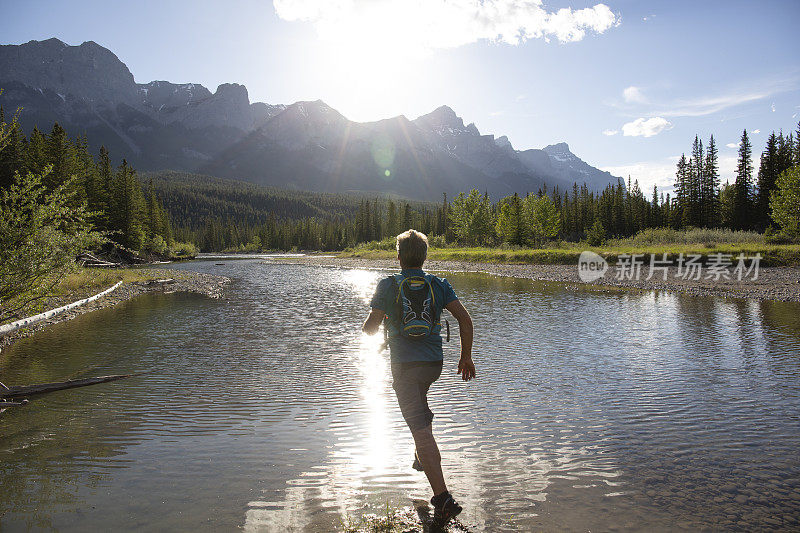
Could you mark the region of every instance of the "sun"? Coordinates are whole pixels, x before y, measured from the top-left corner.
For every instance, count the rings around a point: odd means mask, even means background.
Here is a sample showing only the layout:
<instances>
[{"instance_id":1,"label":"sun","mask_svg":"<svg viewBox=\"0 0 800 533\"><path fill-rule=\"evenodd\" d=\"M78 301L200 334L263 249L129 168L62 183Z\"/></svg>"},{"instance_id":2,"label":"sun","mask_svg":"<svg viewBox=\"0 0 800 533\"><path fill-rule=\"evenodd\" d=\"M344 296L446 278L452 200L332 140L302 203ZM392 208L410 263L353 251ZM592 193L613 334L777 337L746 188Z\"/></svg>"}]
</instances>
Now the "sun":
<instances>
[{"instance_id":1,"label":"sun","mask_svg":"<svg viewBox=\"0 0 800 533\"><path fill-rule=\"evenodd\" d=\"M407 106L409 97L417 92L419 81L424 78L424 54L404 42L376 39L365 41L359 39L343 40L325 43L323 58L326 89L336 92L344 113L350 118L358 121L375 120L402 113Z\"/></svg>"},{"instance_id":2,"label":"sun","mask_svg":"<svg viewBox=\"0 0 800 533\"><path fill-rule=\"evenodd\" d=\"M305 3L275 2L276 10L282 19L312 22L317 37L310 46L311 56L299 58L311 72L306 74L328 103L351 119L362 122L387 118L419 109L432 75L431 62L435 47L430 46L430 24L423 24L429 17L420 16L421 3L409 4L402 0L358 2L332 0L325 3ZM446 33L446 28L436 27L436 34Z\"/></svg>"}]
</instances>

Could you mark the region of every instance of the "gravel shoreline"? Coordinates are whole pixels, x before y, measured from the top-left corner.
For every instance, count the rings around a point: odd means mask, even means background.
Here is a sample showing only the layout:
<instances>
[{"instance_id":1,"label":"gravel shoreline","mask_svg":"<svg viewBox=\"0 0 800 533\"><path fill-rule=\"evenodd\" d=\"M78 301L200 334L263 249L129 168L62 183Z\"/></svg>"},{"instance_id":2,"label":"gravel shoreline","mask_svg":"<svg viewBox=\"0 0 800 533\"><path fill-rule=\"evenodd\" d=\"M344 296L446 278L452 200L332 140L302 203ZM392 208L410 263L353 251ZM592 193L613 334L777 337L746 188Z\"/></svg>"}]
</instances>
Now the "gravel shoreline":
<instances>
[{"instance_id":1,"label":"gravel shoreline","mask_svg":"<svg viewBox=\"0 0 800 533\"><path fill-rule=\"evenodd\" d=\"M213 298L220 298L224 287L231 279L224 276L177 270L157 269L147 269L157 279L172 279L175 283L131 282L125 282L113 292L94 301L62 313L51 318L14 332L0 338L0 350L9 346L19 339L31 336L50 325L70 320L82 314L109 307L131 299L142 294L153 292L188 292L200 294ZM54 309L95 294L103 289L81 291L64 296L50 298L45 305L45 309Z\"/></svg>"},{"instance_id":2,"label":"gravel shoreline","mask_svg":"<svg viewBox=\"0 0 800 533\"><path fill-rule=\"evenodd\" d=\"M496 275L583 286L600 290L610 288L646 291L651 290L677 292L695 296L716 296L730 298L800 302L800 267L760 267L757 280L747 278L739 282L733 275L731 279L705 279L705 271L701 280L687 280L676 277L677 268L671 266L665 281L661 272L657 272L650 281L646 279L648 272L645 267L639 280L617 280L613 266L597 281L586 283L579 278L577 265L509 264L430 260L425 265L426 270L444 272L480 272ZM300 264L349 268L398 269L397 260L305 256L275 260Z\"/></svg>"}]
</instances>

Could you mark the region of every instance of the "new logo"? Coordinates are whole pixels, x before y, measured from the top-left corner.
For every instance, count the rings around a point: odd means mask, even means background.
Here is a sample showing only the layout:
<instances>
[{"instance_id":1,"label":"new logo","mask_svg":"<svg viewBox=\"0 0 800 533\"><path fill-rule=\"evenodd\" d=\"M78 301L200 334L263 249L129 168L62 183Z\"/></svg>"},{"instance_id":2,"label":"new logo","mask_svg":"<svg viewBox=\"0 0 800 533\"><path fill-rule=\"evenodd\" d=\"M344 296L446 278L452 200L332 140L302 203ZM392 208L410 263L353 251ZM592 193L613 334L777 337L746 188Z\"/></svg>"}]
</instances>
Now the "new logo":
<instances>
[{"instance_id":1,"label":"new logo","mask_svg":"<svg viewBox=\"0 0 800 533\"><path fill-rule=\"evenodd\" d=\"M605 259L596 253L591 251L584 251L579 255L578 272L579 276L582 281L588 283L594 281L603 277L608 268L608 264Z\"/></svg>"}]
</instances>

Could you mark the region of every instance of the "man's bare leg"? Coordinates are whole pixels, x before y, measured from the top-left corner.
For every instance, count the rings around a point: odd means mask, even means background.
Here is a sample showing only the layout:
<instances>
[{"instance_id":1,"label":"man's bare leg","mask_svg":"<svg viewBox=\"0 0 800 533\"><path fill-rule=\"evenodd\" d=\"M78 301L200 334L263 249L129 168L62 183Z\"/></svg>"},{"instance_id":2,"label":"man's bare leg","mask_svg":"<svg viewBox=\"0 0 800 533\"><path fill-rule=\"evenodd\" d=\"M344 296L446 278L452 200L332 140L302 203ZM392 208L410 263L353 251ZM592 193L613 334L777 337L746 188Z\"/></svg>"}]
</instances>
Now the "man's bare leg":
<instances>
[{"instance_id":1,"label":"man's bare leg","mask_svg":"<svg viewBox=\"0 0 800 533\"><path fill-rule=\"evenodd\" d=\"M432 426L429 425L424 428L411 432L415 442L417 458L422 466L432 488L435 496L446 492L447 490L441 466L441 456L436 442L432 433Z\"/></svg>"}]
</instances>

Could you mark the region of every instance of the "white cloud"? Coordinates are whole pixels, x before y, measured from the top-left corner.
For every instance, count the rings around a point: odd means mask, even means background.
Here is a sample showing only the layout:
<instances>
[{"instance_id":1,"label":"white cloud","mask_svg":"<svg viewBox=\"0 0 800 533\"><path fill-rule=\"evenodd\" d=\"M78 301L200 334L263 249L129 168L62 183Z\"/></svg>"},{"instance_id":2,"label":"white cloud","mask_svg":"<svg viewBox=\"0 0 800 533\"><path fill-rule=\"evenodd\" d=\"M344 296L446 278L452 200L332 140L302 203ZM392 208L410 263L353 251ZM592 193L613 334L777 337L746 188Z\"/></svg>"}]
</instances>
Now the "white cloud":
<instances>
[{"instance_id":1,"label":"white cloud","mask_svg":"<svg viewBox=\"0 0 800 533\"><path fill-rule=\"evenodd\" d=\"M796 76L778 80L762 80L759 85L754 88L744 88L724 94L688 99L678 100L665 105L661 108L653 112L661 116L706 116L733 107L767 98L775 94L795 89L798 80Z\"/></svg>"},{"instance_id":2,"label":"white cloud","mask_svg":"<svg viewBox=\"0 0 800 533\"><path fill-rule=\"evenodd\" d=\"M615 129L607 129L602 132L602 134L608 136L612 136L616 135L619 131Z\"/></svg>"},{"instance_id":3,"label":"white cloud","mask_svg":"<svg viewBox=\"0 0 800 533\"><path fill-rule=\"evenodd\" d=\"M736 149L740 146L741 143L740 142L738 143L730 143L726 144L726 146L727 148Z\"/></svg>"},{"instance_id":4,"label":"white cloud","mask_svg":"<svg viewBox=\"0 0 800 533\"><path fill-rule=\"evenodd\" d=\"M656 135L665 130L668 130L672 128L672 124L662 117L654 117L649 119L639 118L622 126L622 131L624 136L636 136L651 137Z\"/></svg>"},{"instance_id":5,"label":"white cloud","mask_svg":"<svg viewBox=\"0 0 800 533\"><path fill-rule=\"evenodd\" d=\"M563 8L551 13L542 6L542 0L279 0L272 0L276 14L284 20L311 22L322 39L341 42L379 43L385 40L392 40L425 49L436 48L452 48L483 40L517 45L536 38L555 38L562 42L580 41L589 32L603 33L620 22L618 18L605 4L600 3L589 8L579 9Z\"/></svg>"},{"instance_id":6,"label":"white cloud","mask_svg":"<svg viewBox=\"0 0 800 533\"><path fill-rule=\"evenodd\" d=\"M623 89L623 97L626 102L631 103L646 103L646 99L639 88L635 86L631 86Z\"/></svg>"},{"instance_id":7,"label":"white cloud","mask_svg":"<svg viewBox=\"0 0 800 533\"><path fill-rule=\"evenodd\" d=\"M623 92L623 102L612 102L611 105L636 114L651 117L694 117L705 116L720 112L730 108L765 99L780 93L796 90L797 85L800 80L797 74L792 74L782 78L768 78L759 80L748 85L728 90L727 92L691 98L671 99L659 101L651 93L647 99L637 87L628 87ZM648 104L649 109L644 110L636 104Z\"/></svg>"},{"instance_id":8,"label":"white cloud","mask_svg":"<svg viewBox=\"0 0 800 533\"><path fill-rule=\"evenodd\" d=\"M760 129L756 129L751 132L754 134L760 134L761 132L761 130Z\"/></svg>"},{"instance_id":9,"label":"white cloud","mask_svg":"<svg viewBox=\"0 0 800 533\"><path fill-rule=\"evenodd\" d=\"M771 110L773 113L776 112L776 108L774 103L772 103L771 106Z\"/></svg>"},{"instance_id":10,"label":"white cloud","mask_svg":"<svg viewBox=\"0 0 800 533\"><path fill-rule=\"evenodd\" d=\"M732 94L717 96L700 98L691 100L682 100L678 101L671 107L658 112L666 116L702 116L709 115L724 110L728 108L762 99L768 97L772 93L766 92L749 92L747 93Z\"/></svg>"}]
</instances>

